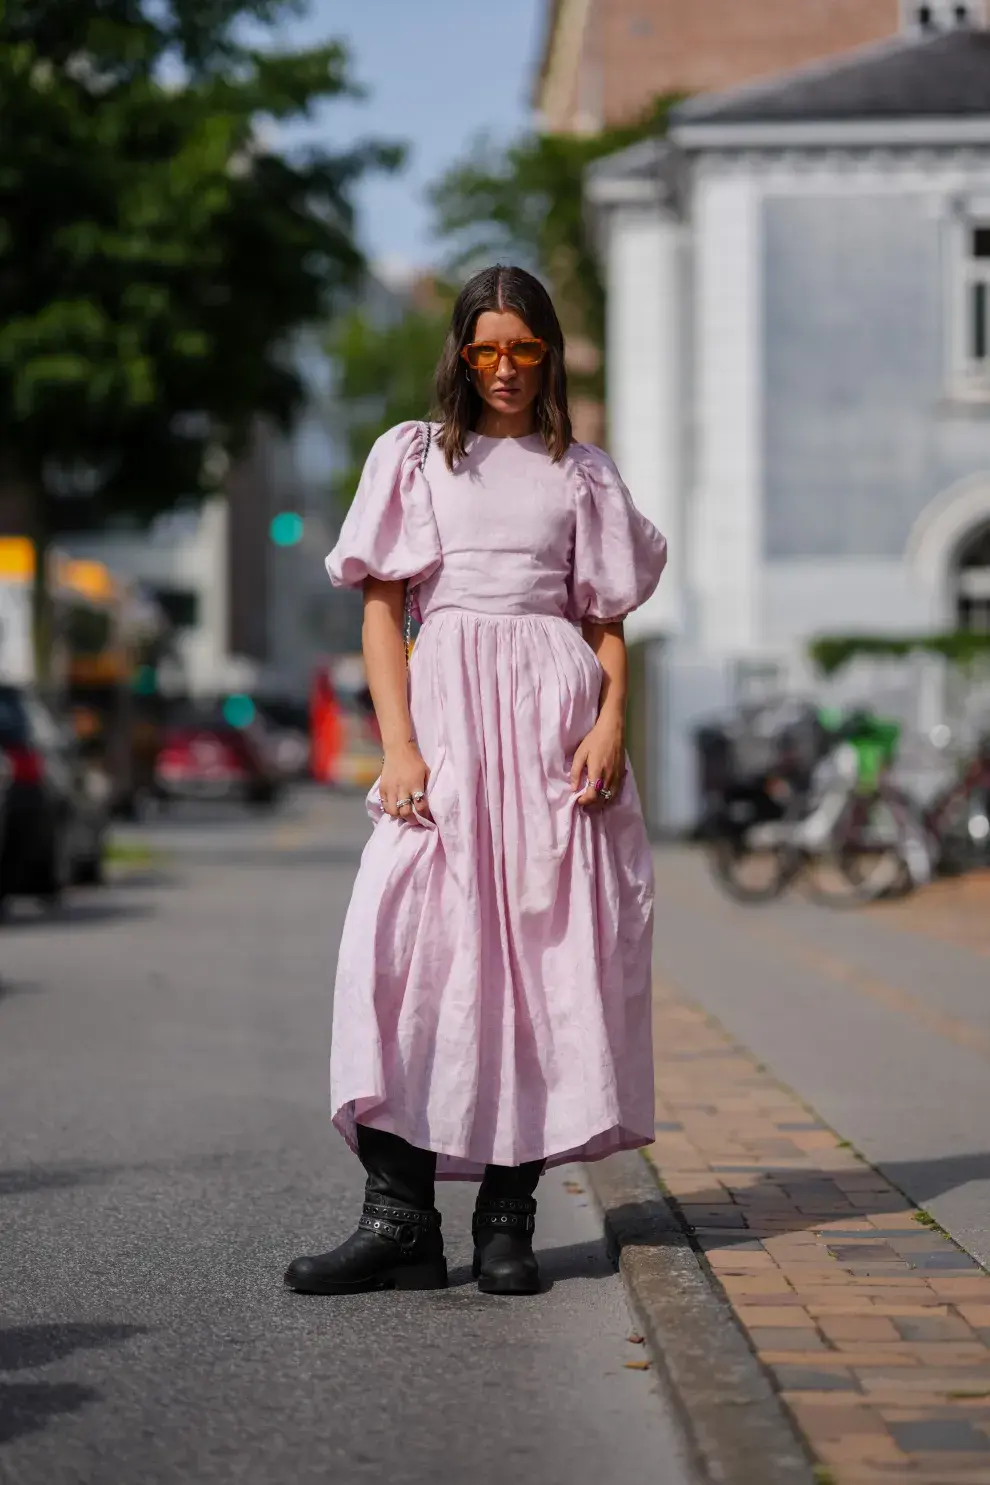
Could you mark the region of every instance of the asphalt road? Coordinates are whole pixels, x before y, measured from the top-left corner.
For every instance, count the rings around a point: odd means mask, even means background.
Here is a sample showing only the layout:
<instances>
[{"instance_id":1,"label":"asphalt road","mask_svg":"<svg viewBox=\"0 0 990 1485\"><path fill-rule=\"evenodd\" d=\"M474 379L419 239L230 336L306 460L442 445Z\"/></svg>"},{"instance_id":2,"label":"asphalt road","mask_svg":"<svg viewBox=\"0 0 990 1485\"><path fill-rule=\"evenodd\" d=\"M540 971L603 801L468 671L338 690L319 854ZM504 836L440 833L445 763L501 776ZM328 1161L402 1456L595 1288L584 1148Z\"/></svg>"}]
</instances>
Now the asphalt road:
<instances>
[{"instance_id":1,"label":"asphalt road","mask_svg":"<svg viewBox=\"0 0 990 1485\"><path fill-rule=\"evenodd\" d=\"M328 1124L327 1053L335 947L366 823L358 802L309 795L266 820L220 810L188 814L131 832L169 853L167 864L109 889L80 892L52 919L21 903L0 928L0 1480L15 1485L305 1485L539 1482L543 1485L685 1485L680 1443L653 1373L627 1367L642 1360L621 1282L609 1265L580 1168L550 1173L540 1188L539 1236L547 1291L534 1300L482 1297L469 1276L471 1187L440 1188L453 1281L448 1292L319 1299L284 1292L280 1276L289 1257L330 1246L351 1231L360 1201L361 1171Z\"/></svg>"}]
</instances>

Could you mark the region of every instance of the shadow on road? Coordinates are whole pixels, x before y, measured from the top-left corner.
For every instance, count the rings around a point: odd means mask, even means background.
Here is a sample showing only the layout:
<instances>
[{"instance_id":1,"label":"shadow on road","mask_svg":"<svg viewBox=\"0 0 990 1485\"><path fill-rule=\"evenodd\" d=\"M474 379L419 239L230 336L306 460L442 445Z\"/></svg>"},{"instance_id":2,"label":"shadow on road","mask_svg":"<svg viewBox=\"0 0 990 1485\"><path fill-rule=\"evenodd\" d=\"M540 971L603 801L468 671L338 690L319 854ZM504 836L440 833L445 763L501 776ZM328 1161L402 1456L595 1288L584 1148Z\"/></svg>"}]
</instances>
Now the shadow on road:
<instances>
[{"instance_id":1,"label":"shadow on road","mask_svg":"<svg viewBox=\"0 0 990 1485\"><path fill-rule=\"evenodd\" d=\"M30 1383L8 1384L0 1381L0 1446L11 1442L22 1435L44 1429L53 1417L77 1411L100 1398L100 1394L93 1388L71 1383Z\"/></svg>"},{"instance_id":2,"label":"shadow on road","mask_svg":"<svg viewBox=\"0 0 990 1485\"><path fill-rule=\"evenodd\" d=\"M40 1324L0 1329L0 1372L12 1372L35 1369L61 1360L79 1350L100 1349L147 1333L147 1327L119 1324L64 1323L60 1324Z\"/></svg>"},{"instance_id":3,"label":"shadow on road","mask_svg":"<svg viewBox=\"0 0 990 1485\"><path fill-rule=\"evenodd\" d=\"M40 1166L0 1170L0 1197L24 1195L50 1190L64 1189L86 1184L95 1184L117 1173L117 1168L108 1166Z\"/></svg>"},{"instance_id":4,"label":"shadow on road","mask_svg":"<svg viewBox=\"0 0 990 1485\"><path fill-rule=\"evenodd\" d=\"M146 919L155 915L156 910L151 904L125 903L112 898L77 901L70 898L54 909L14 910L7 906L0 924L0 933L29 929L62 930L86 928L121 919Z\"/></svg>"},{"instance_id":5,"label":"shadow on road","mask_svg":"<svg viewBox=\"0 0 990 1485\"><path fill-rule=\"evenodd\" d=\"M605 1279L615 1276L615 1268L602 1242L590 1241L537 1250L541 1276L541 1293L549 1293L555 1284L584 1278ZM449 1288L456 1290L477 1285L469 1265L459 1265L449 1270ZM490 1303L492 1296L484 1296L485 1303Z\"/></svg>"},{"instance_id":6,"label":"shadow on road","mask_svg":"<svg viewBox=\"0 0 990 1485\"><path fill-rule=\"evenodd\" d=\"M0 1330L0 1372L8 1373L39 1368L61 1360L79 1350L100 1349L146 1333L144 1326L77 1324L31 1325ZM54 1417L77 1411L102 1397L95 1388L73 1383L11 1383L0 1381L0 1446L22 1435L44 1429Z\"/></svg>"}]
</instances>

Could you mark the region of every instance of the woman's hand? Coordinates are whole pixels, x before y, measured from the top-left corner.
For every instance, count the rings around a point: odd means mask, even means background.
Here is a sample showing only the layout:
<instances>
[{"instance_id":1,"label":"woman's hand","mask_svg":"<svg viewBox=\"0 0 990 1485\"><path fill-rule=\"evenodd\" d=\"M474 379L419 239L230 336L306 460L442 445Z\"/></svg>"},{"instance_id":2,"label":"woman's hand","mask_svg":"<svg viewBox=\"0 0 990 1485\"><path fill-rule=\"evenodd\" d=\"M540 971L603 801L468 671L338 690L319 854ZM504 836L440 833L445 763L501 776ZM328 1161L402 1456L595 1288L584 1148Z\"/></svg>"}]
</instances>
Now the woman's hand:
<instances>
[{"instance_id":1,"label":"woman's hand","mask_svg":"<svg viewBox=\"0 0 990 1485\"><path fill-rule=\"evenodd\" d=\"M575 754L571 771L571 782L575 791L582 789L579 802L587 808L601 808L607 803L595 786L600 783L614 797L620 789L626 771L624 717L612 711L603 709L595 725L579 746Z\"/></svg>"},{"instance_id":2,"label":"woman's hand","mask_svg":"<svg viewBox=\"0 0 990 1485\"><path fill-rule=\"evenodd\" d=\"M412 804L399 802L410 800L421 791L425 797L416 802L416 811L426 819L432 819L425 793L429 776L429 770L416 744L410 741L397 747L386 750L380 779L379 790L384 811L391 817L404 820L415 819Z\"/></svg>"}]
</instances>

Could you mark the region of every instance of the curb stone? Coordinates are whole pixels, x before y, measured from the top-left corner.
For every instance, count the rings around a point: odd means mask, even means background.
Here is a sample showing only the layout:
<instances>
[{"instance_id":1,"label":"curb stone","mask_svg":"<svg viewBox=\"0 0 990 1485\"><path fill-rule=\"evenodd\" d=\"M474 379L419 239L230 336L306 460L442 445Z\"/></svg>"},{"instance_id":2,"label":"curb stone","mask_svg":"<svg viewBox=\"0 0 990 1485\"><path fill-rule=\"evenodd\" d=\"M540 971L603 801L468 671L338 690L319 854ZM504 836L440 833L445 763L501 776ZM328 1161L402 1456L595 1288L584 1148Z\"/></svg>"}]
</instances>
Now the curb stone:
<instances>
[{"instance_id":1,"label":"curb stone","mask_svg":"<svg viewBox=\"0 0 990 1485\"><path fill-rule=\"evenodd\" d=\"M609 1249L625 1281L658 1370L676 1407L705 1480L713 1485L815 1485L812 1463L765 1371L695 1251L642 1155L630 1151L585 1167L588 1182L601 1208Z\"/></svg>"}]
</instances>

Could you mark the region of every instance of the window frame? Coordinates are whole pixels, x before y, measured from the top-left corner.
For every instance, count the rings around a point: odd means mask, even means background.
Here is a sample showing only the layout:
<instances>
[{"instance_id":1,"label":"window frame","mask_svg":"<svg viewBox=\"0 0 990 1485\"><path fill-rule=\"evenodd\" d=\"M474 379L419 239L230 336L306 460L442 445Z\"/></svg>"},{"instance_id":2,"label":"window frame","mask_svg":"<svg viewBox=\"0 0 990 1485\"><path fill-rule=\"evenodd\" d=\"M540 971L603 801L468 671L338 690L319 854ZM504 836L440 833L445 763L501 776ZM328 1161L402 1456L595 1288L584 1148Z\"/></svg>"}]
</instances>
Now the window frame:
<instances>
[{"instance_id":1,"label":"window frame","mask_svg":"<svg viewBox=\"0 0 990 1485\"><path fill-rule=\"evenodd\" d=\"M952 222L949 241L948 316L948 372L949 394L953 400L990 403L990 256L979 258L972 251L974 234L981 230L990 232L990 198L969 203L956 213ZM980 285L984 287L984 355L978 359L973 353L973 290Z\"/></svg>"}]
</instances>

